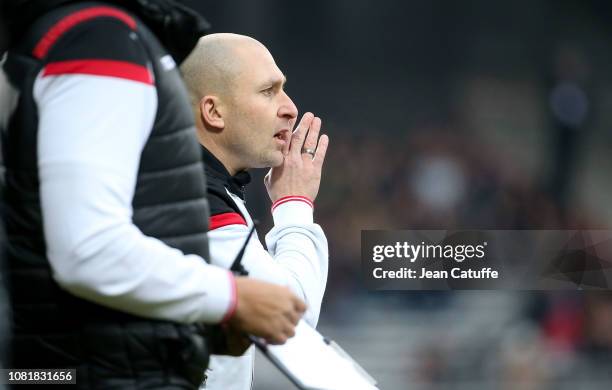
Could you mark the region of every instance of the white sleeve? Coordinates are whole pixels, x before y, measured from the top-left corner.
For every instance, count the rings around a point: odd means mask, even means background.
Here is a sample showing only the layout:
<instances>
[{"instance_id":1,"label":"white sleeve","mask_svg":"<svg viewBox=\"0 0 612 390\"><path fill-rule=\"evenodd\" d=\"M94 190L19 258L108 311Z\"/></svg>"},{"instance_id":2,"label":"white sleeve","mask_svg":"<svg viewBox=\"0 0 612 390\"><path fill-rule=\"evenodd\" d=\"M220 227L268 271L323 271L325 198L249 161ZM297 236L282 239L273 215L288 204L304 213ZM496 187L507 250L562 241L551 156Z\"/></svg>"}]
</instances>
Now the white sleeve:
<instances>
[{"instance_id":1,"label":"white sleeve","mask_svg":"<svg viewBox=\"0 0 612 390\"><path fill-rule=\"evenodd\" d=\"M269 252L265 250L257 237L252 237L249 241L242 260L243 265L251 277L269 282L287 286L309 306L303 318L313 327L317 324L327 279L328 265L328 248L326 238L320 226L313 222L313 208L307 204L299 201L291 201L278 206L273 211L274 226L266 236L266 242ZM226 268L230 267L235 257L247 238L250 229L247 225L232 224L209 231L211 262Z\"/></svg>"},{"instance_id":2,"label":"white sleeve","mask_svg":"<svg viewBox=\"0 0 612 390\"><path fill-rule=\"evenodd\" d=\"M119 78L72 74L51 77L39 75L35 83L34 92L39 114L38 155L41 203L48 256L55 279L64 289L82 298L119 310L142 316L188 323L201 321L211 323L219 322L235 306L235 280L228 271L208 264L197 255L186 255L154 238L145 236L132 222L132 202L141 152L150 133L157 108L157 95L153 85Z\"/></svg>"}]
</instances>

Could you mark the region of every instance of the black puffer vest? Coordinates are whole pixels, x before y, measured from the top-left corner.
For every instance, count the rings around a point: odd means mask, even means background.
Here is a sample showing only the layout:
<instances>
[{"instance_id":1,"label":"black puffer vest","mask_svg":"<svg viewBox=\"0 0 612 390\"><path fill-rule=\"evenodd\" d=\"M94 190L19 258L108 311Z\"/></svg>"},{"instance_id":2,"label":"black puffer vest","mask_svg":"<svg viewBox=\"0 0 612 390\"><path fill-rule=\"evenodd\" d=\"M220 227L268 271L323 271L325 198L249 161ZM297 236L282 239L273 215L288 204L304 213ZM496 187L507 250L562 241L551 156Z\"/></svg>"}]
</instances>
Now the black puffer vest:
<instances>
[{"instance_id":1,"label":"black puffer vest","mask_svg":"<svg viewBox=\"0 0 612 390\"><path fill-rule=\"evenodd\" d=\"M78 3L57 9L37 20L19 46L10 53L3 67L11 83L19 92L18 104L3 135L3 154L6 167L4 219L8 241L6 258L11 306L13 310L13 367L36 368L71 367L79 369L77 378L81 388L94 388L108 386L135 388L173 383L180 388L193 387L199 384L208 361L208 353L204 327L197 325L183 325L146 319L109 309L78 298L62 290L52 277L46 250L41 214L37 165L37 109L33 96L34 79L44 65L44 61L31 56L33 47L52 26L65 16L84 8L108 4ZM160 59L168 54L149 29L137 18L137 32L151 59L158 99L158 109L153 128L142 153L133 203L133 222L145 235L157 238L187 254L196 254L207 259L208 208L201 156L187 94L177 69L169 71L163 69Z\"/></svg>"}]
</instances>

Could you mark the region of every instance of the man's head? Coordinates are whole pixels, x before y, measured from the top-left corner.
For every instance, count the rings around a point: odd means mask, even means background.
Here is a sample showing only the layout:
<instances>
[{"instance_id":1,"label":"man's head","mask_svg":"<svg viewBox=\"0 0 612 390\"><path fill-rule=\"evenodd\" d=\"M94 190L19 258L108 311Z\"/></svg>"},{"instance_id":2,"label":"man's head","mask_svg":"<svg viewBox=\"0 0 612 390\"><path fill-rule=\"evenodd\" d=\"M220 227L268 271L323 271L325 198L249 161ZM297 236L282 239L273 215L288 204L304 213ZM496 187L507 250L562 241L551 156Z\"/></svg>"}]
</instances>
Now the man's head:
<instances>
[{"instance_id":1,"label":"man's head","mask_svg":"<svg viewBox=\"0 0 612 390\"><path fill-rule=\"evenodd\" d=\"M283 160L283 150L287 150L293 124L297 116L297 108L283 89L285 77L278 67L269 51L259 42L249 37L233 34L212 34L201 38L193 51L180 67L189 91L196 122L200 142L215 154L232 174L244 169L279 166Z\"/></svg>"}]
</instances>

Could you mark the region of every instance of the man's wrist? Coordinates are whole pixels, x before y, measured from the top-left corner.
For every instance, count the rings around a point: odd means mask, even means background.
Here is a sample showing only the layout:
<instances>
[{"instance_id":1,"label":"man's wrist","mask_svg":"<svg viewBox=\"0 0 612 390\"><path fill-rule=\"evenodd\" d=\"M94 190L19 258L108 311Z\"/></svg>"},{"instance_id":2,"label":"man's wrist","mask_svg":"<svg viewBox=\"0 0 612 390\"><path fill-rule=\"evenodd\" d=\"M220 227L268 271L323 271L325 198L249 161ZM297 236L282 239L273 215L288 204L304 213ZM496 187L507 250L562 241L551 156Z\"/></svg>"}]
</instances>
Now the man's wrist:
<instances>
[{"instance_id":1,"label":"man's wrist","mask_svg":"<svg viewBox=\"0 0 612 390\"><path fill-rule=\"evenodd\" d=\"M313 224L313 210L314 206L312 202L309 198L301 196L287 196L279 199L273 203L271 210L275 226L284 225L309 224Z\"/></svg>"}]
</instances>

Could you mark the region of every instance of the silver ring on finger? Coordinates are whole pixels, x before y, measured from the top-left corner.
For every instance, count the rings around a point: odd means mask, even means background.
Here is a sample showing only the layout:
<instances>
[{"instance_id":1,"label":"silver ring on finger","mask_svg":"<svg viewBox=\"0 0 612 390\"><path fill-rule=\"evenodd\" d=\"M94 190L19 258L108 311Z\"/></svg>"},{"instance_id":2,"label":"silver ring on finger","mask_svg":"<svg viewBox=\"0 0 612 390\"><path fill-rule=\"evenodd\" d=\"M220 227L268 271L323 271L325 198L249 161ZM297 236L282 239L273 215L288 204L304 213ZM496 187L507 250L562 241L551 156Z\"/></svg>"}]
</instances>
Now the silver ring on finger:
<instances>
[{"instance_id":1,"label":"silver ring on finger","mask_svg":"<svg viewBox=\"0 0 612 390\"><path fill-rule=\"evenodd\" d=\"M303 154L309 154L314 160L315 153L315 149L311 148L303 148L301 152Z\"/></svg>"}]
</instances>

